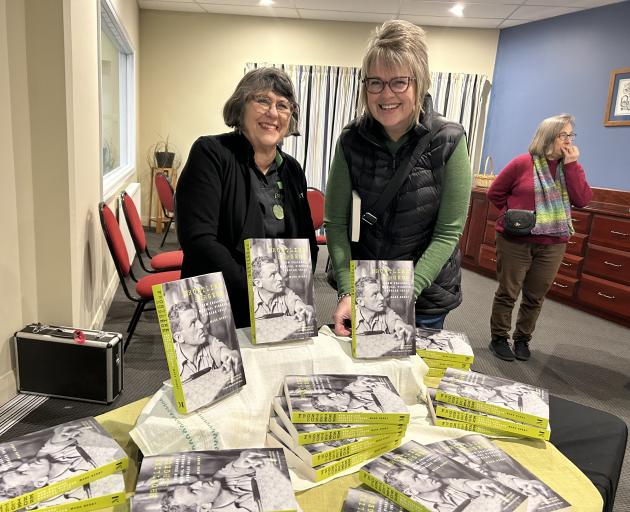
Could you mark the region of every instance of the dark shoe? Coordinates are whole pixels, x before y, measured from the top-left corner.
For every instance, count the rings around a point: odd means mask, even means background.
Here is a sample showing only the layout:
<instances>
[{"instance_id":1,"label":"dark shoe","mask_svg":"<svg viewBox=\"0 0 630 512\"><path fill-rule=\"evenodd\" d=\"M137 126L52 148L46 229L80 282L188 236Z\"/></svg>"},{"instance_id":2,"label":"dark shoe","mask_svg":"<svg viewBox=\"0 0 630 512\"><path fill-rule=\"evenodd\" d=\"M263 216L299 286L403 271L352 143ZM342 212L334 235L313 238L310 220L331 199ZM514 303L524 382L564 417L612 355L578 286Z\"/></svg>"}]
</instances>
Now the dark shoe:
<instances>
[{"instance_id":1,"label":"dark shoe","mask_svg":"<svg viewBox=\"0 0 630 512\"><path fill-rule=\"evenodd\" d=\"M531 357L531 353L528 346L529 342L521 340L514 340L514 353L515 357L519 360L526 361Z\"/></svg>"},{"instance_id":2,"label":"dark shoe","mask_svg":"<svg viewBox=\"0 0 630 512\"><path fill-rule=\"evenodd\" d=\"M497 337L493 336L489 346L490 350L494 355L500 359L507 361L514 361L515 356L511 349L506 337Z\"/></svg>"}]
</instances>

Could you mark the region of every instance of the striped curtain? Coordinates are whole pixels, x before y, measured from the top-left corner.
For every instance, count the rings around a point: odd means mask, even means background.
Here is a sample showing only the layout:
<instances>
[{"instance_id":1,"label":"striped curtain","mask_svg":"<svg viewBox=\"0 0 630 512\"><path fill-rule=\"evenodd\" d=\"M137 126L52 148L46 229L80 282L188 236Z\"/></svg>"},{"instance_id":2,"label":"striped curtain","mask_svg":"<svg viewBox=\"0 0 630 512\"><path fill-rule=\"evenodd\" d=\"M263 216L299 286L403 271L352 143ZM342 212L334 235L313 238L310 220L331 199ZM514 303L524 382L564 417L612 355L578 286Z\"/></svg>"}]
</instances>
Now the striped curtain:
<instances>
[{"instance_id":1,"label":"striped curtain","mask_svg":"<svg viewBox=\"0 0 630 512\"><path fill-rule=\"evenodd\" d=\"M361 76L360 68L348 67L292 65L261 63L247 63L245 72L264 66L271 66L281 68L289 75L295 87L297 100L300 106L299 137L288 137L283 144L283 150L297 159L305 170L308 185L325 191L328 171L334 152L336 142L342 128L356 116ZM469 154L473 155L473 148L478 144L476 138L480 125L480 116L485 120L482 97L488 90L485 86L488 81L485 75L435 72L431 74L432 86L430 90L436 110L444 114L447 119L455 121L463 125L468 136Z\"/></svg>"}]
</instances>

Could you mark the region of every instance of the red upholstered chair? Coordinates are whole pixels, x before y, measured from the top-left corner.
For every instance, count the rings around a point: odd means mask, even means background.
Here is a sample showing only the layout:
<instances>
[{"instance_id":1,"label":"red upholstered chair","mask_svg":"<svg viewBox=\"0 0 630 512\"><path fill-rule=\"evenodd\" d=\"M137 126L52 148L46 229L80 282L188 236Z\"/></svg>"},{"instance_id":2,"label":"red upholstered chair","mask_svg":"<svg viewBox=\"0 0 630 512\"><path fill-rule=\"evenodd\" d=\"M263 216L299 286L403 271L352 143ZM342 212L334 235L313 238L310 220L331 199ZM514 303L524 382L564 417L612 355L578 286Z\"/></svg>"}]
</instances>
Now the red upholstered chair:
<instances>
[{"instance_id":1,"label":"red upholstered chair","mask_svg":"<svg viewBox=\"0 0 630 512\"><path fill-rule=\"evenodd\" d=\"M324 220L324 216L325 196L322 191L316 188L310 187L307 190L307 198L311 212L313 227L315 231L321 230ZM326 234L316 234L316 240L318 245L327 245ZM328 271L330 260L328 257L325 270Z\"/></svg>"},{"instance_id":2,"label":"red upholstered chair","mask_svg":"<svg viewBox=\"0 0 630 512\"><path fill-rule=\"evenodd\" d=\"M126 222L133 241L138 259L143 270L150 273L161 272L169 270L177 270L181 269L183 258L183 250L163 252L154 256L149 252L144 231L139 214L131 197L124 190L120 195L120 201ZM143 258L143 254L147 256L150 260L150 269L146 267Z\"/></svg>"},{"instance_id":3,"label":"red upholstered chair","mask_svg":"<svg viewBox=\"0 0 630 512\"><path fill-rule=\"evenodd\" d=\"M160 246L161 248L164 244L174 218L174 190L167 176L163 173L157 173L155 176L155 184L160 202L162 207L164 216L168 219L168 222L165 229L165 233Z\"/></svg>"},{"instance_id":4,"label":"red upholstered chair","mask_svg":"<svg viewBox=\"0 0 630 512\"><path fill-rule=\"evenodd\" d=\"M123 349L126 350L132 337L138 321L147 304L153 301L152 286L180 279L180 271L170 271L151 274L139 279L135 277L129 261L125 243L117 220L111 209L102 201L99 205L99 214L104 235L115 265L124 292L128 299L137 304L127 329L128 335ZM129 277L135 282L135 290L138 295L132 295L126 282Z\"/></svg>"}]
</instances>

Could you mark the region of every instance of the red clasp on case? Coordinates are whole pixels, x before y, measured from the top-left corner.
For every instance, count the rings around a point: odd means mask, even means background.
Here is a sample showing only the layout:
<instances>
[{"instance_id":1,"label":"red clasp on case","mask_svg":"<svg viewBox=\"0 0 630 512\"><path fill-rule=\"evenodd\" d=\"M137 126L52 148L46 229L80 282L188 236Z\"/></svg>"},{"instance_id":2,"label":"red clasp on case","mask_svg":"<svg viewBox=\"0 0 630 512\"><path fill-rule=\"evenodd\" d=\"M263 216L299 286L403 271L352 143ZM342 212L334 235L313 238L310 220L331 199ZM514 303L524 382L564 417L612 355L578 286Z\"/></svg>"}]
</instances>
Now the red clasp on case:
<instances>
[{"instance_id":1,"label":"red clasp on case","mask_svg":"<svg viewBox=\"0 0 630 512\"><path fill-rule=\"evenodd\" d=\"M85 344L86 340L86 338L84 332L79 329L76 329L73 334L74 334L74 341L79 344Z\"/></svg>"}]
</instances>

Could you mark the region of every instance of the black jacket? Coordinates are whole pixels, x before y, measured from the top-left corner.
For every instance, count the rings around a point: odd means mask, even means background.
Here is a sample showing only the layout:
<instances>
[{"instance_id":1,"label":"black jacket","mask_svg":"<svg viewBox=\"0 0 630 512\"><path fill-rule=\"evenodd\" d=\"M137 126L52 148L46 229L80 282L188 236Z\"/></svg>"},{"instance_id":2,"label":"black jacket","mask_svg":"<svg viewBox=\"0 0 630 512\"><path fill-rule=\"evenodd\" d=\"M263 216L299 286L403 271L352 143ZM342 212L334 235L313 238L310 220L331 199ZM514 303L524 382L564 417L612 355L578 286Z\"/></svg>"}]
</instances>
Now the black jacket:
<instances>
[{"instance_id":1,"label":"black jacket","mask_svg":"<svg viewBox=\"0 0 630 512\"><path fill-rule=\"evenodd\" d=\"M444 167L464 133L461 125L448 121L433 110L431 98L426 95L420 122L411 132L407 141L392 155L385 145L383 127L369 116L362 116L344 128L340 136L341 143L351 176L352 188L358 192L362 201L362 207L368 207L376 203L394 173L405 167L421 137L431 130L434 134L427 149L415 163L409 175L377 222L371 226L362 222L360 240L351 245L352 259L412 260L416 263L431 242L439 210ZM443 314L461 304L461 280L459 248L457 246L432 284L421 293L416 302L416 312L426 314Z\"/></svg>"},{"instance_id":2,"label":"black jacket","mask_svg":"<svg viewBox=\"0 0 630 512\"><path fill-rule=\"evenodd\" d=\"M254 152L250 143L242 134L232 132L215 136L200 137L192 146L187 162L178 181L176 192L176 217L178 238L184 253L182 268L182 278L219 271L223 272L237 328L250 325L244 246L244 239L264 237L263 219L255 193L250 181L249 164L253 162ZM311 254L314 269L318 251L306 191L306 180L303 170L294 158L282 152L283 161L278 170L284 185L285 238L306 238L310 240Z\"/></svg>"}]
</instances>

